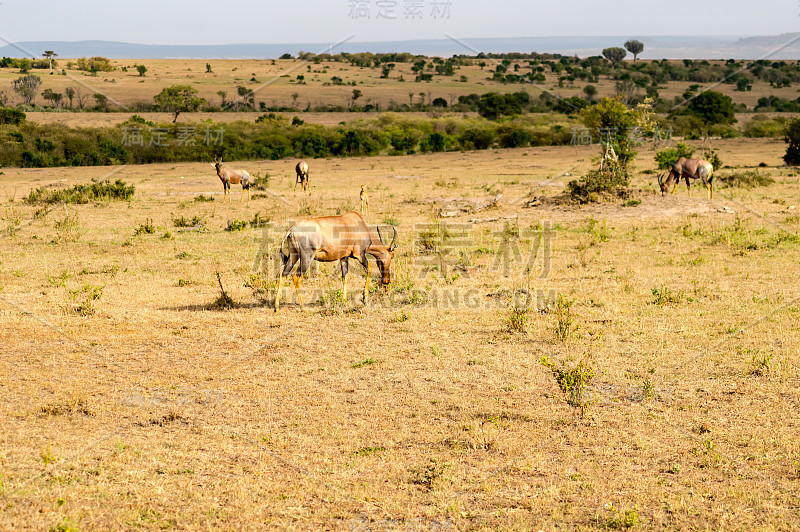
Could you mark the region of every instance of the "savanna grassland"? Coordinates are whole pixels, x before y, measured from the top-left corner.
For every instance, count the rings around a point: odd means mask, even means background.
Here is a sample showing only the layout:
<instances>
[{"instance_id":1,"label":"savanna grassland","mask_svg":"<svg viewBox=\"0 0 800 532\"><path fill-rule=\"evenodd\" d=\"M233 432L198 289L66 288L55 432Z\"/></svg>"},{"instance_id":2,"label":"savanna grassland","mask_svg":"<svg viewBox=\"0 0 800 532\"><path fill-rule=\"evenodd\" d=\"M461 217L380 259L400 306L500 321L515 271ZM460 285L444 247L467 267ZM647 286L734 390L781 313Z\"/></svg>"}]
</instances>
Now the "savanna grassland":
<instances>
[{"instance_id":1,"label":"savanna grassland","mask_svg":"<svg viewBox=\"0 0 800 532\"><path fill-rule=\"evenodd\" d=\"M59 103L59 109L91 111L97 104L92 94L101 93L108 97L108 109L113 111L136 112L148 120L159 121L171 120L171 114L150 112L154 96L167 86L190 84L209 105L217 108L240 98L236 89L243 87L254 92L254 113L263 105L268 108L286 108L309 122L335 124L360 118L349 113L332 115L305 111L325 107L346 111L355 107L369 110L368 105L383 111L406 104L413 111L416 107L429 105L437 98L443 98L452 108L460 96L492 92L507 93L526 91L534 100L545 92L560 98L585 97L583 90L588 83L597 89L597 98L616 95L620 72L629 72L627 79L641 81L645 76L631 67L628 60L615 70L603 65L602 73L588 79L567 79L565 70L552 70L548 64L542 63L541 81L534 84L503 82L493 78L494 71L501 67L505 72L522 74L531 70L528 59L514 59L505 63L496 58L469 59L456 66L452 75L432 75L430 81L415 81L414 61L392 62L392 68L384 78L382 68L374 65L362 66L346 61L286 59L268 60L165 59L161 60L109 60L112 71L92 73L75 69L75 59L59 58L53 76L47 70L35 69L29 72L42 78L41 93L47 89L63 94L68 86L79 92L71 103L65 98ZM731 97L734 103L753 110L762 97L775 97L790 101L798 98L797 84L774 83L784 75L778 72L770 80L750 77L749 62L737 62L725 83L714 84L713 89ZM684 69L691 72L686 79L659 82L658 95L668 101L681 97L694 86L708 86L727 73L725 60L694 61L692 67L684 67L683 61L671 60L658 69ZM114 113L84 113L70 116L68 124L75 126L97 126L115 124L124 120ZM251 120L262 113L249 115L243 107L236 113L187 113L179 120L190 122L211 119L216 121ZM0 68L0 91L5 90L11 103L20 103L11 88L11 82L21 76L18 68ZM30 109L30 119L43 123L63 123L65 119L60 113L39 112ZM738 90L735 81L740 76L750 81L749 90ZM43 107L52 106L39 94L34 103ZM632 93L641 97L645 95L644 82ZM142 64L148 71L141 77L135 68ZM433 60L429 58L425 72L432 72ZM353 99L354 88L363 93L357 100ZM716 69L713 74L703 74L702 69ZM640 60L639 67L648 66L648 60ZM796 62L781 62L794 67ZM551 59L547 63L558 63L558 59Z\"/></svg>"},{"instance_id":2,"label":"savanna grassland","mask_svg":"<svg viewBox=\"0 0 800 532\"><path fill-rule=\"evenodd\" d=\"M171 529L496 530L567 529L794 530L800 521L800 333L798 172L781 165L786 146L781 139L712 140L727 168L718 171L713 201L696 185L663 199L656 191L652 148L640 148L629 196L583 207L564 200L565 183L596 166L597 146L529 148L400 156L310 160L311 191L293 191L295 160L231 162L260 177L251 201L222 203L222 187L208 162L109 167L26 169L4 168L1 178L0 312L6 325L0 333L0 528L18 530ZM290 282L279 314L273 311L278 244L293 219L356 209L362 183L370 190L370 225L399 232L391 287L384 293L374 278L367 306L360 299L364 270L351 264L350 299L341 301L338 267L321 264L302 285L309 312L301 312ZM36 187L55 190L106 177L136 186L130 199L79 204L28 204L22 200ZM759 172L762 186L725 186L725 176L748 169Z\"/></svg>"}]
</instances>

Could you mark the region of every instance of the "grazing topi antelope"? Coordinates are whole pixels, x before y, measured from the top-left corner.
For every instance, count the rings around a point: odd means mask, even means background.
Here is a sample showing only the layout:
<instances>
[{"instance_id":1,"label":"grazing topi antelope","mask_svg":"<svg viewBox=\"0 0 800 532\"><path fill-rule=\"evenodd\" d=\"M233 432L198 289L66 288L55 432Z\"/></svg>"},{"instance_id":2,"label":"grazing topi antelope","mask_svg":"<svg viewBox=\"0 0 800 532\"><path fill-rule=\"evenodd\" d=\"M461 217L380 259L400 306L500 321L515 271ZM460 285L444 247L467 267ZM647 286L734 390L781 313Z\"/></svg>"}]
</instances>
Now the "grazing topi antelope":
<instances>
[{"instance_id":1,"label":"grazing topi antelope","mask_svg":"<svg viewBox=\"0 0 800 532\"><path fill-rule=\"evenodd\" d=\"M364 301L366 305L370 278L370 266L368 254L375 258L382 277L381 282L386 287L390 282L390 266L396 247L397 232L394 228L394 235L390 246L385 245L379 228L377 228L377 241L373 237L361 216L355 212L350 212L343 215L312 218L301 221L291 227L283 241L280 250L283 269L280 275L275 303L275 312L279 309L283 280L290 275L296 262L300 263L293 279L301 309L305 310L300 290L302 277L308 269L313 259L322 262L339 261L342 275L342 293L346 300L347 293L348 260L352 258L360 262L366 270L366 280L364 288ZM284 246L288 250L284 254Z\"/></svg>"},{"instance_id":2,"label":"grazing topi antelope","mask_svg":"<svg viewBox=\"0 0 800 532\"><path fill-rule=\"evenodd\" d=\"M362 185L359 197L360 197L360 210L362 216L369 216L369 198L367 190L366 185Z\"/></svg>"},{"instance_id":3,"label":"grazing topi antelope","mask_svg":"<svg viewBox=\"0 0 800 532\"><path fill-rule=\"evenodd\" d=\"M216 168L216 172L223 184L224 190L224 195L223 202L226 197L230 203L230 184L242 184L242 196L239 203L243 201L246 190L247 192L248 202L250 199L250 187L253 183L253 180L247 171L243 170L232 170L226 167L221 158L211 165Z\"/></svg>"},{"instance_id":4,"label":"grazing topi antelope","mask_svg":"<svg viewBox=\"0 0 800 532\"><path fill-rule=\"evenodd\" d=\"M296 189L297 183L301 183L302 187L304 191L307 189L309 177L307 162L301 161L297 163L296 168L295 168L297 176L294 189Z\"/></svg>"},{"instance_id":5,"label":"grazing topi antelope","mask_svg":"<svg viewBox=\"0 0 800 532\"><path fill-rule=\"evenodd\" d=\"M713 168L712 164L704 160L694 159L688 159L682 156L673 166L668 175L666 172L659 176L658 180L663 197L673 186L672 194L674 194L681 179L684 178L687 186L687 194L690 194L690 179L701 179L706 187L707 191L707 197L710 201L713 197Z\"/></svg>"}]
</instances>

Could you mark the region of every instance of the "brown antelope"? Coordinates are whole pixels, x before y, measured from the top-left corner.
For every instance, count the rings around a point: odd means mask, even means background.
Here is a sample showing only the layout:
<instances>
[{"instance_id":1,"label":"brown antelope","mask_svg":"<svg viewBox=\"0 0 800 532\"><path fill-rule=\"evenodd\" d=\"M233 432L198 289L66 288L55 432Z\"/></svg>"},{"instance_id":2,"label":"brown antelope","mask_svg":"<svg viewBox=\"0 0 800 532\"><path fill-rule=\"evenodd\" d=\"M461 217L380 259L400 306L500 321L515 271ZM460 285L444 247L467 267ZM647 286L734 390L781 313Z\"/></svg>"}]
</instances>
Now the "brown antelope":
<instances>
[{"instance_id":1,"label":"brown antelope","mask_svg":"<svg viewBox=\"0 0 800 532\"><path fill-rule=\"evenodd\" d=\"M307 189L309 176L307 162L301 161L297 163L295 170L297 175L294 189L296 190L297 183L300 183L304 191Z\"/></svg>"},{"instance_id":2,"label":"brown antelope","mask_svg":"<svg viewBox=\"0 0 800 532\"><path fill-rule=\"evenodd\" d=\"M690 194L690 179L701 179L706 187L707 191L707 197L710 201L713 197L713 168L712 164L704 160L694 159L688 159L682 156L673 166L667 175L666 172L659 176L658 180L663 197L672 187L672 194L674 194L681 179L684 178L687 186L687 194Z\"/></svg>"},{"instance_id":3,"label":"brown antelope","mask_svg":"<svg viewBox=\"0 0 800 532\"><path fill-rule=\"evenodd\" d=\"M243 170L232 170L226 167L221 158L215 161L214 166L219 177L223 184L224 190L224 202L226 197L230 203L230 187L232 183L242 185L242 195L240 203L244 200L245 192L247 192L248 202L250 199L250 187L253 183L253 180L247 171Z\"/></svg>"},{"instance_id":4,"label":"brown antelope","mask_svg":"<svg viewBox=\"0 0 800 532\"><path fill-rule=\"evenodd\" d=\"M369 198L367 190L366 185L362 185L360 193L360 210L362 216L369 216Z\"/></svg>"},{"instance_id":5,"label":"brown antelope","mask_svg":"<svg viewBox=\"0 0 800 532\"><path fill-rule=\"evenodd\" d=\"M339 261L342 275L342 293L346 300L347 293L348 260L352 258L360 262L366 270L366 280L364 288L364 301L366 305L370 279L370 266L368 254L375 258L382 277L381 282L386 287L390 282L390 266L396 246L397 231L393 227L394 235L390 246L385 245L379 228L377 228L377 241L373 237L361 216L355 212L350 212L343 215L312 218L301 221L290 228L281 245L280 251L283 269L280 275L275 302L275 312L279 309L283 280L290 275L295 264L300 263L293 279L301 309L305 310L300 290L301 280L313 260L324 262ZM288 248L284 254L284 247Z\"/></svg>"}]
</instances>

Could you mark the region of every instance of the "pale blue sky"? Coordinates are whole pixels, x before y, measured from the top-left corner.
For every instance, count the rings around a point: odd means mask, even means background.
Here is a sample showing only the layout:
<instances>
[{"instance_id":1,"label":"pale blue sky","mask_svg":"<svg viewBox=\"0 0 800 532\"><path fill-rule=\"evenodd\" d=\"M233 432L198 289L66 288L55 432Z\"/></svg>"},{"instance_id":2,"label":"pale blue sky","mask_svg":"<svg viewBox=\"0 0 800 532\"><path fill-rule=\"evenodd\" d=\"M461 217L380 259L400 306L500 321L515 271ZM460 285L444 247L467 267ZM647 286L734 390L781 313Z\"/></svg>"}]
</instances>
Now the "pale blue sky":
<instances>
[{"instance_id":1,"label":"pale blue sky","mask_svg":"<svg viewBox=\"0 0 800 532\"><path fill-rule=\"evenodd\" d=\"M153 44L196 44L334 42L354 33L354 41L369 41L441 38L447 33L462 38L584 35L599 36L718 35L769 35L800 31L800 6L797 0L765 0L737 3L726 0L687 0L651 1L614 0L531 2L515 0L295 0L258 2L238 0L140 0L123 2L112 0L0 0L0 37L14 41L77 40L109 40ZM376 18L381 5L394 7L395 19ZM406 11L414 4L420 5L416 20L406 19ZM356 19L353 7L357 4L367 7L357 14L370 17ZM433 17L434 3L439 7L439 17ZM449 2L449 16L442 13Z\"/></svg>"}]
</instances>

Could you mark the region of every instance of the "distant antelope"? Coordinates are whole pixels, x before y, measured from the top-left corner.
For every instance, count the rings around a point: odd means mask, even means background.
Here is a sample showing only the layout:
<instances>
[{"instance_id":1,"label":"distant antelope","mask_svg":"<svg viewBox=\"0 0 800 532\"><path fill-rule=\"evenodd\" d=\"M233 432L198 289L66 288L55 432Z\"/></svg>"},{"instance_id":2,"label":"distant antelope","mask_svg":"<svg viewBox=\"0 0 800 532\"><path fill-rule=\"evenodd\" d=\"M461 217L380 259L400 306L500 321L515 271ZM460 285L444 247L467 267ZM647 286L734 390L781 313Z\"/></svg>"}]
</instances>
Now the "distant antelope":
<instances>
[{"instance_id":1,"label":"distant antelope","mask_svg":"<svg viewBox=\"0 0 800 532\"><path fill-rule=\"evenodd\" d=\"M346 300L347 294L348 259L352 258L360 262L366 270L366 280L364 288L364 301L366 305L370 279L370 266L368 254L375 258L382 277L381 283L386 287L390 282L390 266L396 247L397 232L394 228L394 235L390 246L385 245L379 228L377 228L377 241L373 237L361 216L355 212L350 212L340 216L310 218L299 222L290 229L282 242L280 251L283 269L280 275L275 304L275 312L279 309L283 280L290 275L295 264L300 263L293 279L301 309L305 310L300 290L301 280L313 260L324 262L339 261L342 275L342 293ZM284 254L284 246L288 250Z\"/></svg>"},{"instance_id":2,"label":"distant antelope","mask_svg":"<svg viewBox=\"0 0 800 532\"><path fill-rule=\"evenodd\" d=\"M707 191L707 197L710 201L713 197L713 168L712 164L706 161L697 159L688 159L682 156L673 166L669 173L664 173L659 176L658 180L663 197L673 186L672 194L674 194L681 179L684 178L687 186L687 194L690 194L690 179L701 179L706 187Z\"/></svg>"},{"instance_id":3,"label":"distant antelope","mask_svg":"<svg viewBox=\"0 0 800 532\"><path fill-rule=\"evenodd\" d=\"M219 177L223 184L224 190L224 202L226 197L230 203L230 184L242 184L242 196L239 203L243 201L246 190L248 201L250 200L250 187L254 181L246 170L232 170L226 167L221 158L215 161L214 166Z\"/></svg>"},{"instance_id":4,"label":"distant antelope","mask_svg":"<svg viewBox=\"0 0 800 532\"><path fill-rule=\"evenodd\" d=\"M362 185L360 193L360 210L362 216L369 216L369 198L367 188L366 190L366 185Z\"/></svg>"},{"instance_id":5,"label":"distant antelope","mask_svg":"<svg viewBox=\"0 0 800 532\"><path fill-rule=\"evenodd\" d=\"M297 175L294 189L296 190L297 183L301 183L302 187L304 191L307 189L309 177L307 162L301 161L297 163L295 170Z\"/></svg>"}]
</instances>

